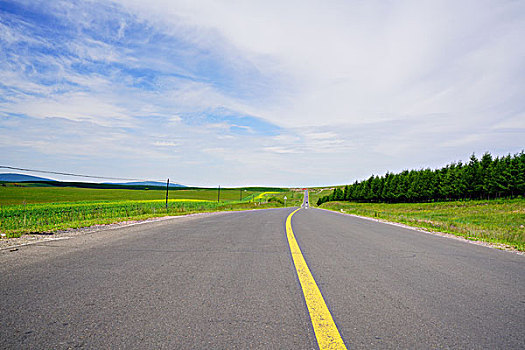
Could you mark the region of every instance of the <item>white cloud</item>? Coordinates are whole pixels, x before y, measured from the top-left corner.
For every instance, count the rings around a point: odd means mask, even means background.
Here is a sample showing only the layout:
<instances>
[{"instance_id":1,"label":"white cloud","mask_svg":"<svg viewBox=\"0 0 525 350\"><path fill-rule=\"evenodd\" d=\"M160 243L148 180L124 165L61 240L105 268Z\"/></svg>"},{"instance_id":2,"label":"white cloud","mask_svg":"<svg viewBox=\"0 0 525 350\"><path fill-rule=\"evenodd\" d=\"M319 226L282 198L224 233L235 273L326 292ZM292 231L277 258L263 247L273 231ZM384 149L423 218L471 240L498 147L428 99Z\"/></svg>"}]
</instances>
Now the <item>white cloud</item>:
<instances>
[{"instance_id":1,"label":"white cloud","mask_svg":"<svg viewBox=\"0 0 525 350\"><path fill-rule=\"evenodd\" d=\"M266 151L275 153L280 154L292 154L303 153L305 152L301 152L298 148L286 148L277 146L273 146L271 147L264 147L263 150Z\"/></svg>"},{"instance_id":2,"label":"white cloud","mask_svg":"<svg viewBox=\"0 0 525 350\"><path fill-rule=\"evenodd\" d=\"M243 54L264 69L282 72L294 78L295 84L291 98L287 103L259 108L259 115L274 123L290 127L346 123L353 124L404 118L408 115L447 113L451 122L462 112L465 118L477 119L468 115L478 113L495 103L504 103L509 98L505 88L513 74L523 61L525 51L517 33L524 32L523 18L513 16L514 11L523 12L523 6L513 2L493 3L443 1L439 2L423 2L411 1L392 3L377 1L370 2L340 1L328 3L320 1L293 2L267 1L262 3L244 2L218 2L156 1L156 6L146 5L142 2L130 0L123 3L148 18L160 18L165 26L172 24L178 28L183 23L190 28L205 28L204 32L215 32L241 50ZM206 44L206 40L199 36L190 36L192 40Z\"/></svg>"},{"instance_id":3,"label":"white cloud","mask_svg":"<svg viewBox=\"0 0 525 350\"><path fill-rule=\"evenodd\" d=\"M333 139L337 137L337 134L334 132L308 132L304 135L310 139L315 140L327 140Z\"/></svg>"},{"instance_id":4,"label":"white cloud","mask_svg":"<svg viewBox=\"0 0 525 350\"><path fill-rule=\"evenodd\" d=\"M87 121L106 126L132 126L132 119L126 114L126 109L115 105L111 100L107 100L102 96L97 97L89 94L81 93L72 93L60 95L55 97L49 96L44 98L36 97L30 97L22 99L9 106L8 112L28 115L39 118L57 117L77 121Z\"/></svg>"},{"instance_id":5,"label":"white cloud","mask_svg":"<svg viewBox=\"0 0 525 350\"><path fill-rule=\"evenodd\" d=\"M523 132L525 129L525 113L518 113L520 114L513 115L501 121L497 121L494 125L494 129L509 129Z\"/></svg>"},{"instance_id":6,"label":"white cloud","mask_svg":"<svg viewBox=\"0 0 525 350\"><path fill-rule=\"evenodd\" d=\"M179 143L171 141L156 141L152 144L155 146L162 147L174 147L179 146Z\"/></svg>"},{"instance_id":7,"label":"white cloud","mask_svg":"<svg viewBox=\"0 0 525 350\"><path fill-rule=\"evenodd\" d=\"M223 154L226 152L225 148L220 147L217 147L213 148L206 148L202 150L202 152L214 155L219 154Z\"/></svg>"}]
</instances>

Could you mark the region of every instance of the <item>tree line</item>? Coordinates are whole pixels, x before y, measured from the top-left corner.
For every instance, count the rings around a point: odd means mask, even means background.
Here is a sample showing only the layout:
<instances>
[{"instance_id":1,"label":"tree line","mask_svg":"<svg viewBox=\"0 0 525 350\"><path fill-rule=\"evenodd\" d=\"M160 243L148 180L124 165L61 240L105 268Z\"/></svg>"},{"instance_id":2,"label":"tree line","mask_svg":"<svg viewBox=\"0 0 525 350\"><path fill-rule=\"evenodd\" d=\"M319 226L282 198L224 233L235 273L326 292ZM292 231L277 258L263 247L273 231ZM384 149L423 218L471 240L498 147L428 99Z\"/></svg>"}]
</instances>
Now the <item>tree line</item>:
<instances>
[{"instance_id":1,"label":"tree line","mask_svg":"<svg viewBox=\"0 0 525 350\"><path fill-rule=\"evenodd\" d=\"M519 154L496 157L487 152L478 159L473 153L468 163L454 162L438 169L405 170L398 174L387 173L383 176L372 176L366 180L347 185L342 188L335 188L331 194L318 199L317 205L330 201L386 202L390 203L409 202L424 202L474 199L492 199L525 195L525 154L522 150Z\"/></svg>"}]
</instances>

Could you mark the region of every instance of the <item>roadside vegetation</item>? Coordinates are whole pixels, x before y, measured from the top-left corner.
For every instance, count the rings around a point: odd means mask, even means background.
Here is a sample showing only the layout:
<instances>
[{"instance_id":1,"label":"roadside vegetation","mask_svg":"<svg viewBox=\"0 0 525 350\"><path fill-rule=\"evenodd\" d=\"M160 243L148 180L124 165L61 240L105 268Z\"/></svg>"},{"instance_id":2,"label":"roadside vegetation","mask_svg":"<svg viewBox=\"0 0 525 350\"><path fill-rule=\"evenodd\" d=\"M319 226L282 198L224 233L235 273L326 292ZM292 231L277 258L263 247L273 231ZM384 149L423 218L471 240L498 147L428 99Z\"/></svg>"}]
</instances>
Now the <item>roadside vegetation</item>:
<instances>
[{"instance_id":1,"label":"roadside vegetation","mask_svg":"<svg viewBox=\"0 0 525 350\"><path fill-rule=\"evenodd\" d=\"M433 203L371 203L345 202L330 202L322 204L321 208L332 210L389 221L397 222L416 227L420 227L430 231L436 231L449 233L470 239L502 244L521 251L525 251L525 198L511 199L466 201L437 202Z\"/></svg>"},{"instance_id":2,"label":"roadside vegetation","mask_svg":"<svg viewBox=\"0 0 525 350\"><path fill-rule=\"evenodd\" d=\"M379 202L396 203L405 203L461 200L511 198L525 195L525 155L523 151L513 156L509 155L494 158L487 152L479 159L472 155L468 163L464 164L460 162L450 164L440 169L406 170L397 174L388 173L383 176L372 176L366 180L339 188L335 188L333 192L318 199L317 205L331 201Z\"/></svg>"},{"instance_id":3,"label":"roadside vegetation","mask_svg":"<svg viewBox=\"0 0 525 350\"><path fill-rule=\"evenodd\" d=\"M282 206L293 207L300 206L303 201L303 191L298 189L294 190L289 190L285 192L277 193L273 193L267 199L269 203L279 204Z\"/></svg>"},{"instance_id":4,"label":"roadside vegetation","mask_svg":"<svg viewBox=\"0 0 525 350\"><path fill-rule=\"evenodd\" d=\"M194 213L233 210L243 210L274 207L283 207L282 203L273 199L275 195L281 195L281 189L251 188L221 189L219 202L217 189L170 189L168 206L166 210L165 190L140 190L61 187L45 187L38 185L34 187L27 183L22 186L5 183L0 189L0 231L4 237L16 237L28 233L51 233L58 230L83 227L99 224L104 224L172 215L182 215Z\"/></svg>"},{"instance_id":5,"label":"roadside vegetation","mask_svg":"<svg viewBox=\"0 0 525 350\"><path fill-rule=\"evenodd\" d=\"M388 173L383 176L372 176L366 180L349 185L334 188L330 193L320 196L315 203L322 208L397 222L430 230L450 233L471 239L503 244L522 251L525 249L525 154L523 151L517 154L494 158L487 152L479 159L473 154L468 163L456 162L439 169L405 170L398 174Z\"/></svg>"}]
</instances>

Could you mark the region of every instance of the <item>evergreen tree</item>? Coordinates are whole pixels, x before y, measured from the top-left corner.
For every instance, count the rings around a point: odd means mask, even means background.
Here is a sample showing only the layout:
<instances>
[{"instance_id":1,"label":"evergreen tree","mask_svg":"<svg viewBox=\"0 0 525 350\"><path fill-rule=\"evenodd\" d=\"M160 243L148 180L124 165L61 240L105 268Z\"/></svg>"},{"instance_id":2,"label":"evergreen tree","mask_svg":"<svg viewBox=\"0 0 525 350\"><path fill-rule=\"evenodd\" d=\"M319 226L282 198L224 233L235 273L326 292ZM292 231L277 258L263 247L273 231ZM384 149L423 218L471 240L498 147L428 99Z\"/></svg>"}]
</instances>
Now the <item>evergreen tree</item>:
<instances>
[{"instance_id":1,"label":"evergreen tree","mask_svg":"<svg viewBox=\"0 0 525 350\"><path fill-rule=\"evenodd\" d=\"M478 160L474 154L471 155L468 163L454 162L447 165L440 169L405 170L397 174L387 173L383 176L377 176L373 175L368 179L345 186L344 190L337 187L330 195L319 198L318 205L328 201L338 200L376 202L406 202L452 200L465 199L484 199L519 196L525 195L525 153L523 151L513 156L509 155L502 157L493 158L491 154L487 152Z\"/></svg>"}]
</instances>

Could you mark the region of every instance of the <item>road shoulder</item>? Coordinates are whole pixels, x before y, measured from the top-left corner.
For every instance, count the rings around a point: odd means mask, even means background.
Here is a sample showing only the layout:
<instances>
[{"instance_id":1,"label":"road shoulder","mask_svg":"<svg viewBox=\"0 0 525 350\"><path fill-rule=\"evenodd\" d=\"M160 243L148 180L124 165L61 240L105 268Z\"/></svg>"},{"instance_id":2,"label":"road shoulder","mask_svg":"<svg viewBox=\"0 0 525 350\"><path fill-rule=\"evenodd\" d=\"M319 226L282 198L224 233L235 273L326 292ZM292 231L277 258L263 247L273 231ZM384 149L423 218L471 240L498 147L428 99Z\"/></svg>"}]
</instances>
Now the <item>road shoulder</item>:
<instances>
[{"instance_id":1,"label":"road shoulder","mask_svg":"<svg viewBox=\"0 0 525 350\"><path fill-rule=\"evenodd\" d=\"M408 229L436 236L453 239L468 243L487 247L489 248L501 250L513 253L518 255L525 256L525 253L505 244L488 242L479 240L474 240L468 239L462 236L459 236L448 233L437 231L431 231L420 227L412 226L396 222L375 218L363 216L358 215L354 214L321 208L313 208L317 210L322 210L334 213L341 215L350 216L362 219L385 224L391 225Z\"/></svg>"}]
</instances>

